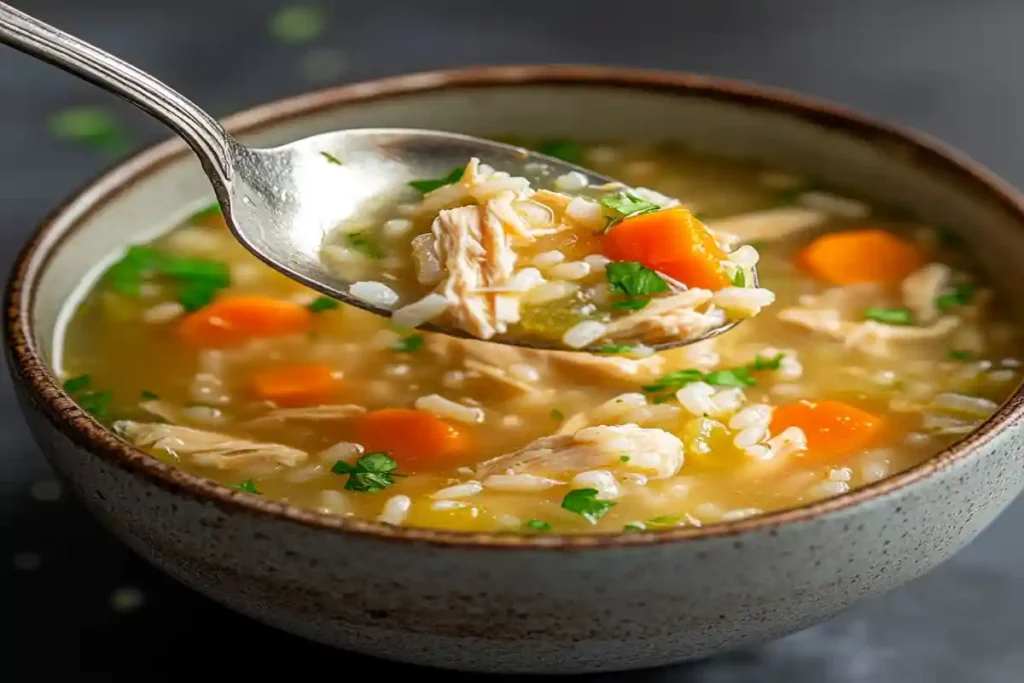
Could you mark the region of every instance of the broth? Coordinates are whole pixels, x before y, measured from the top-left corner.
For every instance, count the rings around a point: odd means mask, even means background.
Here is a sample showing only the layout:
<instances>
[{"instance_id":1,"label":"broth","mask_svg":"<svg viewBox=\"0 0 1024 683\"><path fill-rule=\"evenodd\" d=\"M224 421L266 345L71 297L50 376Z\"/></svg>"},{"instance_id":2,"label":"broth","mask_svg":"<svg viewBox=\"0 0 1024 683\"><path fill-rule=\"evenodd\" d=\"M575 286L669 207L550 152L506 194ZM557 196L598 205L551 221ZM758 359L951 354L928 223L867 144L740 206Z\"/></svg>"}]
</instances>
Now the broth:
<instances>
[{"instance_id":1,"label":"broth","mask_svg":"<svg viewBox=\"0 0 1024 683\"><path fill-rule=\"evenodd\" d=\"M674 146L569 145L585 166L678 199L713 229L757 245L761 285L775 292L775 303L722 337L658 354L629 356L529 351L394 328L388 320L322 298L263 265L236 243L215 211L202 213L146 247L132 249L91 291L75 312L65 336L66 389L83 407L155 457L226 485L325 512L414 526L535 533L611 532L707 524L805 504L873 482L922 462L979 425L1020 382L1021 335L1000 297L944 231L906 220L893 212L821 190L804 178L755 164L694 156ZM875 258L851 258L867 248Z\"/></svg>"}]
</instances>

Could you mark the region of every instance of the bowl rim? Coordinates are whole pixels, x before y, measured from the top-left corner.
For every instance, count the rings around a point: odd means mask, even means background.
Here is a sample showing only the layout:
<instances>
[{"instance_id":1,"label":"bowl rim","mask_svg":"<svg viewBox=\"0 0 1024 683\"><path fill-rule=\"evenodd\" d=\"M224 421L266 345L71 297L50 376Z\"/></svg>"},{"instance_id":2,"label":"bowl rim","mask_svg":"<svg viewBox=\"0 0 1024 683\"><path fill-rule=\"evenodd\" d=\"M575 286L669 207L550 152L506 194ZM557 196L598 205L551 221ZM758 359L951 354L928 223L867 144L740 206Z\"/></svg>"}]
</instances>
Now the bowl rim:
<instances>
[{"instance_id":1,"label":"bowl rim","mask_svg":"<svg viewBox=\"0 0 1024 683\"><path fill-rule=\"evenodd\" d=\"M530 535L391 526L379 522L322 513L235 490L169 465L129 445L78 407L49 370L36 344L32 319L36 290L53 254L84 220L149 174L191 153L183 141L173 138L140 151L87 183L56 209L34 231L16 259L5 292L4 334L6 353L13 380L26 390L21 399L39 410L52 426L86 452L179 496L214 505L226 514L238 513L290 522L331 533L401 542L468 548L508 548L572 550L633 547L730 537L755 532L777 535L781 527L815 520L829 513L845 512L897 492L977 455L1001 430L1024 415L1024 386L1020 386L977 430L922 463L894 475L839 496L746 519L703 526L640 532ZM263 104L226 118L225 125L233 134L250 133L337 107L387 98L461 89L551 86L566 87L609 87L702 98L791 115L817 125L841 131L908 155L912 161L943 171L998 204L1024 222L1024 196L965 155L925 135L870 118L830 102L771 87L697 74L619 67L572 65L509 65L434 71L395 76L315 91Z\"/></svg>"}]
</instances>

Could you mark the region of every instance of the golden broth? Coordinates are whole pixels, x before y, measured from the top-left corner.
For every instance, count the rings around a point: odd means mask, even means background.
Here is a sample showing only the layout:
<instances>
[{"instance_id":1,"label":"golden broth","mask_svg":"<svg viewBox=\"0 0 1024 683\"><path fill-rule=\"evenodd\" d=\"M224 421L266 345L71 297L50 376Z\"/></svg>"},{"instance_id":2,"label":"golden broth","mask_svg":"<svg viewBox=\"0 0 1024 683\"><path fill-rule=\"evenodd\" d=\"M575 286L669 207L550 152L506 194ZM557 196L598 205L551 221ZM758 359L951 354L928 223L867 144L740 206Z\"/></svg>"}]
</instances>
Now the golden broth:
<instances>
[{"instance_id":1,"label":"golden broth","mask_svg":"<svg viewBox=\"0 0 1024 683\"><path fill-rule=\"evenodd\" d=\"M190 283L152 266L105 278L85 299L70 322L63 354L66 373L70 392L101 420L153 425L168 422L253 442L245 459L196 459L183 442L163 441L147 451L194 474L308 508L374 519L396 495L409 497L408 514L384 517L408 525L474 530L589 532L704 524L797 506L860 486L920 463L970 430L1019 383L1020 336L996 299L988 302L984 276L973 272L974 293L950 314L960 317L956 330L934 338L884 343L884 351L779 319L778 312L805 305L888 309L901 306L900 291L832 287L811 278L794 264L794 254L819 232L882 226L913 241L929 260L970 271L962 253L944 248L940 231L906 222L853 201L828 212L814 228L780 240L758 240L760 285L776 292L776 303L726 335L699 346L665 352L657 375L685 369L714 370L745 368L757 357L776 361L773 368L748 372L755 384L737 387L745 404L777 406L803 399L839 399L871 413L885 423L878 439L854 452L835 454L815 449L760 459L733 442L741 429L729 427L730 415L713 420L683 409L670 390L648 392L648 407L669 406L643 427L668 431L682 440L685 460L677 473L661 479L628 471L628 457L613 469L618 494L592 516L562 506L578 471L549 475L560 483L538 491L469 490L436 496L441 489L475 480L474 466L552 434L574 418L625 394L642 395L651 378L627 377L538 354L487 364L448 339L391 329L388 321L353 308L330 307L311 292L264 266L236 243L217 216L199 217L149 245L161 254L226 263L230 281L184 293ZM398 477L382 491L362 492L345 489L351 476L330 471L339 459L355 462L346 444L360 441L360 417L295 416L251 424L280 407L260 396L254 378L261 373L314 363L334 373L312 402L371 410L412 406L420 398L435 394L483 412L481 424L450 421L466 450L440 463L421 452L412 467L396 456ZM754 165L693 156L673 147L610 146L582 147L582 162L628 184L646 186L678 199L709 222L806 200L807 181ZM182 296L192 309L209 299L238 295L271 297L314 308L306 330L205 350L182 340ZM290 465L259 450L265 443L289 447ZM420 434L404 434L414 449Z\"/></svg>"}]
</instances>

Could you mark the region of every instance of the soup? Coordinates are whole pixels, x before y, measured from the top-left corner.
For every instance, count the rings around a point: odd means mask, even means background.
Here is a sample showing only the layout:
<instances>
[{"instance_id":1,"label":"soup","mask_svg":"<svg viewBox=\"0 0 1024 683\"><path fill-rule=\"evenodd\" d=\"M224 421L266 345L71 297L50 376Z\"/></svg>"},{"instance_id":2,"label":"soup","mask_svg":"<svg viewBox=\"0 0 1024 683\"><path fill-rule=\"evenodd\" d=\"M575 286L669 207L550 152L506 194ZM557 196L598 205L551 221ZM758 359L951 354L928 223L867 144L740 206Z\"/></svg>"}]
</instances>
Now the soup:
<instances>
[{"instance_id":1,"label":"soup","mask_svg":"<svg viewBox=\"0 0 1024 683\"><path fill-rule=\"evenodd\" d=\"M690 346L657 353L598 354L530 350L418 332L311 292L258 262L233 240L216 210L203 212L149 245L130 248L90 291L69 323L63 355L67 393L133 445L190 472L251 493L330 513L402 525L536 534L641 531L734 520L842 494L922 462L979 425L1020 382L1021 336L999 294L971 262L953 232L822 189L809 179L751 163L695 156L675 146L563 145L583 164L680 203L717 235L734 235L738 244L756 247L761 285L774 292L776 302L728 333ZM533 266L551 282L558 259Z\"/></svg>"},{"instance_id":2,"label":"soup","mask_svg":"<svg viewBox=\"0 0 1024 683\"><path fill-rule=\"evenodd\" d=\"M490 168L475 158L439 179L411 181L404 195L424 194L417 202L403 202L399 192L382 215L369 215L341 226L332 234L322 252L325 265L351 283L349 292L377 307L393 311L393 323L414 328L437 319L484 340L502 336L522 342L558 342L567 347L606 353L646 354L646 344L703 338L738 320L752 317L774 301L773 292L756 286L753 268L759 257L756 248L711 230L677 201L645 188L628 188L617 182L591 188L584 174L573 171L552 179L551 167L536 162L525 165L533 180Z\"/></svg>"}]
</instances>

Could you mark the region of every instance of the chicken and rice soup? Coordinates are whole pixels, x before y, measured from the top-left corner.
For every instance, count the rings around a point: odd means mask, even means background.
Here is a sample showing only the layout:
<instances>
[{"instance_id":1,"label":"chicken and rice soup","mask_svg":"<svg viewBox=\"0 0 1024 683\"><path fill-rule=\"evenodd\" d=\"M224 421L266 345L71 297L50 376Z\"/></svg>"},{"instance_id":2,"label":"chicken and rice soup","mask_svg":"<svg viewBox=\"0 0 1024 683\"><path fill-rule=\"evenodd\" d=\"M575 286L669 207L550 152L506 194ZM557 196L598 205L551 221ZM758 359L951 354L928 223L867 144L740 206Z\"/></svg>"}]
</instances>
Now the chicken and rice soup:
<instances>
[{"instance_id":1,"label":"chicken and rice soup","mask_svg":"<svg viewBox=\"0 0 1024 683\"><path fill-rule=\"evenodd\" d=\"M561 335L585 320L604 326L593 353L533 350L424 333L320 296L262 265L232 238L217 210L203 211L150 245L130 247L87 295L69 324L63 356L65 390L87 411L152 456L231 487L325 512L401 525L530 533L650 530L734 520L842 494L922 462L978 426L1021 381L1021 334L989 280L973 265L954 232L820 188L812 180L754 164L694 156L675 146L586 145L548 142L565 157L628 183L631 190L610 196L657 205L635 216L592 213L594 229L585 233L565 214L583 187L562 187L566 196L536 210L537 191L521 185L498 197L460 195L490 169L461 170L395 215L330 237L340 268L361 269L366 282L386 285L399 308L438 294L456 320L516 334ZM535 216L528 225L571 226L517 243L512 277L529 269L534 287L479 293L491 276L447 290L448 266L422 281L412 236L425 235L418 249L444 247L446 211L474 212L470 227L479 238L482 210L506 199ZM711 293L712 300L684 309L689 316L747 308L720 298L758 296L764 309L728 333L687 347L656 353L606 337L608 326L694 290ZM722 254L710 270L686 249L659 256L708 237ZM510 293L518 319L496 320L496 298ZM616 246L615 230L641 218L635 237ZM633 263L628 286L610 264ZM740 281L756 265L760 283ZM562 293L528 299L538 287ZM460 299L491 294L479 307ZM460 194L431 205L438 192ZM676 239L667 251L648 243ZM667 330L658 322L642 327L652 333Z\"/></svg>"}]
</instances>

